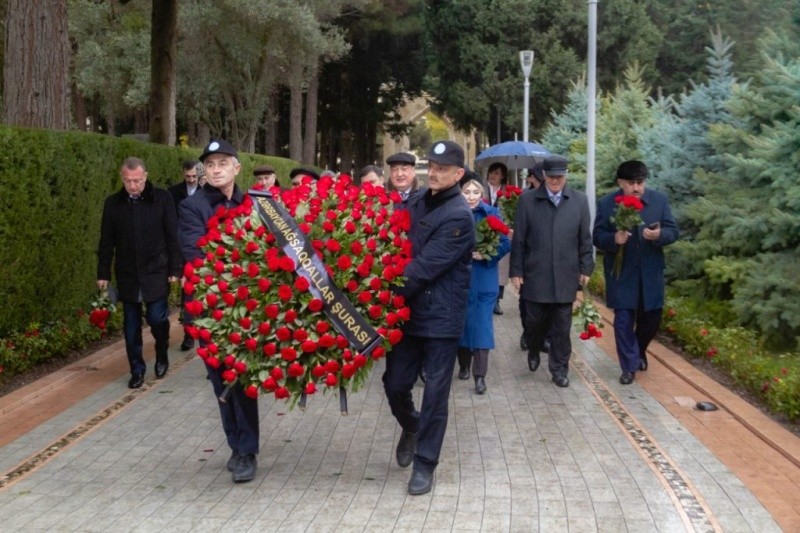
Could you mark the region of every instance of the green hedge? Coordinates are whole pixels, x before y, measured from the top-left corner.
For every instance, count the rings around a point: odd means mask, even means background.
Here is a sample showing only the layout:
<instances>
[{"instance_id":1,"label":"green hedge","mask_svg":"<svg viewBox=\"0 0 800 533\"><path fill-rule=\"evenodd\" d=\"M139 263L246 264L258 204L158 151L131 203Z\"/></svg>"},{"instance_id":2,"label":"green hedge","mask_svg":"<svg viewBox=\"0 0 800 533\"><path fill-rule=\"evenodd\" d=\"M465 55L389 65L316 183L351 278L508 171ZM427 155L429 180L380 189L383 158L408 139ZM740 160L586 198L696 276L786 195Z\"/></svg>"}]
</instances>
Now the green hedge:
<instances>
[{"instance_id":1,"label":"green hedge","mask_svg":"<svg viewBox=\"0 0 800 533\"><path fill-rule=\"evenodd\" d=\"M0 321L0 337L26 330L30 324L54 322L85 306L94 295L96 274L96 253L103 199L120 188L119 168L125 157L138 156L147 164L149 178L156 186L165 187L181 179L181 161L198 157L200 149L177 148L83 132L60 132L0 126L0 230ZM244 188L252 184L252 167L266 163L273 165L284 183L288 183L288 172L296 163L285 159L241 153L242 170L239 182Z\"/></svg>"}]
</instances>

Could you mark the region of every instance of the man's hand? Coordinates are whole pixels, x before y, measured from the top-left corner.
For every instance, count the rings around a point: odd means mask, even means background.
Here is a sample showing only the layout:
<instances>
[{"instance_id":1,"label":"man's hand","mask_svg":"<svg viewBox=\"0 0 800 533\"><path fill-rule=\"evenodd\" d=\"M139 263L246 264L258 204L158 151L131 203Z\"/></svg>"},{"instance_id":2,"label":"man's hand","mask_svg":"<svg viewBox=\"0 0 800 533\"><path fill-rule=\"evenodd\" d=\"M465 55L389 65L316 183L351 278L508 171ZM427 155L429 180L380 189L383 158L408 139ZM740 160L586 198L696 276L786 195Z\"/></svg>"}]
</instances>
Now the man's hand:
<instances>
[{"instance_id":1,"label":"man's hand","mask_svg":"<svg viewBox=\"0 0 800 533\"><path fill-rule=\"evenodd\" d=\"M589 281L590 277L586 275L581 275L580 274L579 279L580 284L582 287L587 285Z\"/></svg>"},{"instance_id":2,"label":"man's hand","mask_svg":"<svg viewBox=\"0 0 800 533\"><path fill-rule=\"evenodd\" d=\"M169 278L168 276L168 282L171 283L175 283L178 281L178 277L174 276L170 276Z\"/></svg>"},{"instance_id":3,"label":"man's hand","mask_svg":"<svg viewBox=\"0 0 800 533\"><path fill-rule=\"evenodd\" d=\"M625 244L632 234L629 232L624 230L620 230L615 233L614 239L616 244L621 246Z\"/></svg>"},{"instance_id":4,"label":"man's hand","mask_svg":"<svg viewBox=\"0 0 800 533\"><path fill-rule=\"evenodd\" d=\"M108 280L100 280L98 279L96 283L98 288L98 289L103 290L107 289L108 285Z\"/></svg>"},{"instance_id":5,"label":"man's hand","mask_svg":"<svg viewBox=\"0 0 800 533\"><path fill-rule=\"evenodd\" d=\"M643 238L650 241L657 241L660 237L661 228L659 227L654 229L646 228L643 231Z\"/></svg>"},{"instance_id":6,"label":"man's hand","mask_svg":"<svg viewBox=\"0 0 800 533\"><path fill-rule=\"evenodd\" d=\"M521 277L513 277L509 278L512 284L515 288L519 292L523 283L523 278Z\"/></svg>"}]
</instances>

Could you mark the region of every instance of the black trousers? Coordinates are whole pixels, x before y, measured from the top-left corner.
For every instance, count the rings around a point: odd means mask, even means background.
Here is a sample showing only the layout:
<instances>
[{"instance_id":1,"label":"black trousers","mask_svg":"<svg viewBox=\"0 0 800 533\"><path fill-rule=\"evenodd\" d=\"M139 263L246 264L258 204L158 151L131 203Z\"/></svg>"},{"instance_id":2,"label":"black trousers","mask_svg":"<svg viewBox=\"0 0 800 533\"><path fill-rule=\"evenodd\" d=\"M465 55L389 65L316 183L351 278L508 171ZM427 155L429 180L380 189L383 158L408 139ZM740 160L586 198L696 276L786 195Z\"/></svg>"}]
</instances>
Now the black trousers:
<instances>
[{"instance_id":1,"label":"black trousers","mask_svg":"<svg viewBox=\"0 0 800 533\"><path fill-rule=\"evenodd\" d=\"M571 350L570 330L572 321L572 303L542 303L525 301L525 332L529 350L537 350L541 353L545 338L550 335L551 341L548 363L549 370L553 377L560 376L567 377Z\"/></svg>"}]
</instances>

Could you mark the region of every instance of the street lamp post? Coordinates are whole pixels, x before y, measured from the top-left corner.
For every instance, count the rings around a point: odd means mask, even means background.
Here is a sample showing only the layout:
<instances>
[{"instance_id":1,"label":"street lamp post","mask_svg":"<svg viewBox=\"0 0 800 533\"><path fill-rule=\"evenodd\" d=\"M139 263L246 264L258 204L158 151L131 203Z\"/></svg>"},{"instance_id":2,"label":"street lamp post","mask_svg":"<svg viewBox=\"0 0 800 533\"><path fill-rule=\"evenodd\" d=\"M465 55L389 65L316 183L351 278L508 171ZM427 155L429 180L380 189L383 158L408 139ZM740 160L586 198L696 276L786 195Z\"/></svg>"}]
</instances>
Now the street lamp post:
<instances>
[{"instance_id":1,"label":"street lamp post","mask_svg":"<svg viewBox=\"0 0 800 533\"><path fill-rule=\"evenodd\" d=\"M523 130L523 141L528 143L529 137L529 91L530 87L529 78L534 60L534 52L530 50L526 50L519 53L521 66L524 76L524 107Z\"/></svg>"}]
</instances>

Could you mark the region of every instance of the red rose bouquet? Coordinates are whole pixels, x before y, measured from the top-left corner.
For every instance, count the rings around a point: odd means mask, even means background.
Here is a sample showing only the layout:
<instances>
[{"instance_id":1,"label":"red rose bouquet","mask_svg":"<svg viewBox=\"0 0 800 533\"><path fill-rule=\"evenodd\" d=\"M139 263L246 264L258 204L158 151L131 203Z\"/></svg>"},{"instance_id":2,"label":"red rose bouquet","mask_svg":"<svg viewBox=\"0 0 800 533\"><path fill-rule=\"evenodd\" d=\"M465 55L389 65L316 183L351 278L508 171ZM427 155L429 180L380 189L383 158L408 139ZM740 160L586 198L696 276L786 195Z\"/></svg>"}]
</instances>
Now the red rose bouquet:
<instances>
[{"instance_id":1,"label":"red rose bouquet","mask_svg":"<svg viewBox=\"0 0 800 533\"><path fill-rule=\"evenodd\" d=\"M583 289L583 300L580 306L573 311L573 316L577 317L579 326L581 329L579 336L581 340L587 340L594 337L600 338L603 336L600 328L604 327L601 316L585 286Z\"/></svg>"},{"instance_id":2,"label":"red rose bouquet","mask_svg":"<svg viewBox=\"0 0 800 533\"><path fill-rule=\"evenodd\" d=\"M90 311L88 317L90 324L96 327L102 331L106 330L107 325L112 313L116 312L116 307L111 300L108 289L99 289L94 299L90 304Z\"/></svg>"},{"instance_id":3,"label":"red rose bouquet","mask_svg":"<svg viewBox=\"0 0 800 533\"><path fill-rule=\"evenodd\" d=\"M615 197L616 208L614 214L609 220L616 226L617 231L625 231L632 232L639 225L643 223L640 213L644 206L638 197L629 195L620 195ZM619 278L623 264L624 254L624 244L617 248L613 269L613 273Z\"/></svg>"},{"instance_id":4,"label":"red rose bouquet","mask_svg":"<svg viewBox=\"0 0 800 533\"><path fill-rule=\"evenodd\" d=\"M402 297L393 293L390 287L403 283L402 273L410 257L410 244L405 237L411 221L406 210L392 211L392 203L399 200L368 184L359 189L346 177L335 182L328 177L284 191L272 190L277 195L267 207L274 220L263 218L266 193L247 197L241 207L219 211L208 221L208 233L198 243L206 256L186 265L184 290L195 298L186 304L188 312L200 317L186 331L203 342L196 353L212 368L224 367L223 378L228 385L240 382L246 395L255 398L263 392L294 403L322 389L338 387L355 391L363 384L374 362L402 338L401 325L411 314ZM360 339L364 329L377 333L368 350L356 350L349 335ZM275 234L265 222L276 222L281 231ZM356 310L349 314L346 310L350 305Z\"/></svg>"},{"instance_id":5,"label":"red rose bouquet","mask_svg":"<svg viewBox=\"0 0 800 533\"><path fill-rule=\"evenodd\" d=\"M498 198L498 206L503 216L503 217L510 227L514 226L515 217L519 198L523 191L519 187L507 185L504 188L499 190L497 194Z\"/></svg>"},{"instance_id":6,"label":"red rose bouquet","mask_svg":"<svg viewBox=\"0 0 800 533\"><path fill-rule=\"evenodd\" d=\"M475 227L476 243L474 251L482 256L482 259L488 260L497 255L501 234L508 235L509 229L502 220L493 215L489 215L476 223Z\"/></svg>"}]
</instances>

